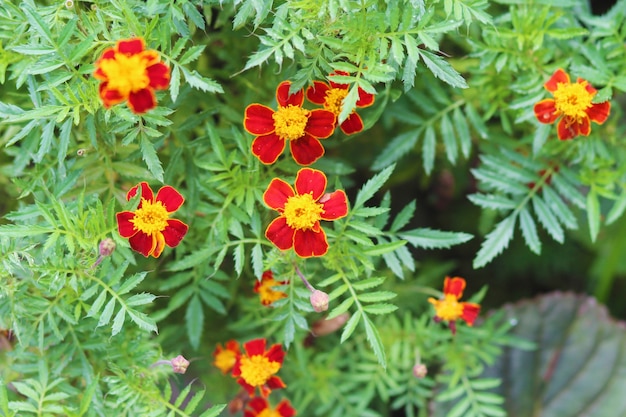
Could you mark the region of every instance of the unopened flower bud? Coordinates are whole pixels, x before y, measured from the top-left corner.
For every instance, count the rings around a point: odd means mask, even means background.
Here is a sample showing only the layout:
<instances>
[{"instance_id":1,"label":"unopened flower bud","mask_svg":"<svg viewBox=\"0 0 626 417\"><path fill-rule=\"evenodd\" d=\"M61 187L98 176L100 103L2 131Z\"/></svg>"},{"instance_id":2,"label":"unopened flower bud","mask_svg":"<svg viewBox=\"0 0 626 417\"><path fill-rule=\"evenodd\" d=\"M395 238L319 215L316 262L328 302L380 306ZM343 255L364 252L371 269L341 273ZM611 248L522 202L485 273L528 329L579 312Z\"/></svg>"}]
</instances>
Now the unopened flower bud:
<instances>
[{"instance_id":1,"label":"unopened flower bud","mask_svg":"<svg viewBox=\"0 0 626 417\"><path fill-rule=\"evenodd\" d=\"M416 364L415 364L412 371L413 371L413 375L417 378L421 379L425 377L427 374L427 367L422 363L418 363Z\"/></svg>"},{"instance_id":2,"label":"unopened flower bud","mask_svg":"<svg viewBox=\"0 0 626 417\"><path fill-rule=\"evenodd\" d=\"M66 0L64 3L66 8L69 9L73 8L74 4L74 1L72 0Z\"/></svg>"},{"instance_id":3,"label":"unopened flower bud","mask_svg":"<svg viewBox=\"0 0 626 417\"><path fill-rule=\"evenodd\" d=\"M104 257L109 256L112 254L116 247L116 243L110 238L104 238L99 244L99 252L100 256Z\"/></svg>"},{"instance_id":4,"label":"unopened flower bud","mask_svg":"<svg viewBox=\"0 0 626 417\"><path fill-rule=\"evenodd\" d=\"M189 365L189 361L185 359L182 355L178 355L178 356L172 359L171 362L172 367L174 372L177 373L181 374L185 374L186 371Z\"/></svg>"},{"instance_id":5,"label":"unopened flower bud","mask_svg":"<svg viewBox=\"0 0 626 417\"><path fill-rule=\"evenodd\" d=\"M329 297L327 293L318 290L314 290L310 296L310 301L313 308L316 312L322 312L327 310L329 305Z\"/></svg>"}]
</instances>

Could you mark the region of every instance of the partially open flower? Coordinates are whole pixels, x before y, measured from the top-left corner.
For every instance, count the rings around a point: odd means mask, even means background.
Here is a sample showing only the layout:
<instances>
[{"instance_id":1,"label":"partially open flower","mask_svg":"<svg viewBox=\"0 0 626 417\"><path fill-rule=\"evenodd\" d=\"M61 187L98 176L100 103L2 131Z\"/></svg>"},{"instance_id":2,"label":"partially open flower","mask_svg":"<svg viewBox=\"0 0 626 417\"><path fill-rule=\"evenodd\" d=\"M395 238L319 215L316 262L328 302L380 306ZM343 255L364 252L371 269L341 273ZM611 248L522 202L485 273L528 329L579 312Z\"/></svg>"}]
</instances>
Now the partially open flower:
<instances>
[{"instance_id":1,"label":"partially open flower","mask_svg":"<svg viewBox=\"0 0 626 417\"><path fill-rule=\"evenodd\" d=\"M138 114L144 113L156 106L155 90L162 90L168 88L170 79L170 71L168 66L161 62L158 52L145 49L145 43L141 37L117 41L115 47L106 49L96 64L96 70L93 75L97 79L102 81L99 87L100 97L106 109L127 100L130 110Z\"/></svg>"},{"instance_id":2,"label":"partially open flower","mask_svg":"<svg viewBox=\"0 0 626 417\"><path fill-rule=\"evenodd\" d=\"M234 340L229 340L224 347L220 344L217 344L216 348L213 353L214 360L213 364L225 374L229 373L232 369L236 361L238 355L240 355L239 343Z\"/></svg>"},{"instance_id":3,"label":"partially open flower","mask_svg":"<svg viewBox=\"0 0 626 417\"><path fill-rule=\"evenodd\" d=\"M281 291L275 290L273 288L280 285L285 285L289 283L289 281L276 281L271 270L263 272L260 282L258 279L255 283L253 291L259 294L262 305L268 306L280 299L287 297L287 294Z\"/></svg>"},{"instance_id":4,"label":"partially open flower","mask_svg":"<svg viewBox=\"0 0 626 417\"><path fill-rule=\"evenodd\" d=\"M343 108L343 101L348 94L350 85L338 83L332 80L335 75L348 75L348 73L343 71L336 71L330 74L330 81L328 84L320 81L314 81L313 86L308 87L306 91L307 99L313 103L323 105L323 108L332 112L338 117ZM352 111L347 118L339 125L344 134L349 135L360 132L364 129L363 121L356 111ZM366 92L362 89L358 87L358 99L356 103L356 108L362 108L370 106L374 103L375 96Z\"/></svg>"},{"instance_id":5,"label":"partially open flower","mask_svg":"<svg viewBox=\"0 0 626 417\"><path fill-rule=\"evenodd\" d=\"M296 415L296 412L288 400L284 399L274 408L271 407L267 399L260 397L253 397L248 403L247 408L244 413L244 417L292 417Z\"/></svg>"},{"instance_id":6,"label":"partially open flower","mask_svg":"<svg viewBox=\"0 0 626 417\"><path fill-rule=\"evenodd\" d=\"M286 388L281 378L275 375L279 371L282 366L285 354L280 344L274 344L266 351L266 339L254 339L244 344L245 353L238 356L233 368L232 373L233 377L239 377L237 382L253 397L257 386L262 396L267 397L272 389Z\"/></svg>"},{"instance_id":7,"label":"partially open flower","mask_svg":"<svg viewBox=\"0 0 626 417\"><path fill-rule=\"evenodd\" d=\"M544 85L545 89L553 94L554 98L545 99L534 105L534 112L539 122L550 125L560 118L557 127L557 135L560 140L568 140L580 135L588 136L591 131L591 121L601 124L607 120L610 112L610 102L593 103L592 101L597 92L587 81L580 78L575 83L571 83L569 75L563 69L558 69Z\"/></svg>"},{"instance_id":8,"label":"partially open flower","mask_svg":"<svg viewBox=\"0 0 626 417\"><path fill-rule=\"evenodd\" d=\"M447 321L453 334L456 332L455 320L462 319L470 326L472 326L480 311L480 305L473 303L457 301L461 298L466 285L465 279L458 277L451 278L447 276L444 281L444 298L439 300L430 297L428 301L435 306L435 321Z\"/></svg>"}]
</instances>

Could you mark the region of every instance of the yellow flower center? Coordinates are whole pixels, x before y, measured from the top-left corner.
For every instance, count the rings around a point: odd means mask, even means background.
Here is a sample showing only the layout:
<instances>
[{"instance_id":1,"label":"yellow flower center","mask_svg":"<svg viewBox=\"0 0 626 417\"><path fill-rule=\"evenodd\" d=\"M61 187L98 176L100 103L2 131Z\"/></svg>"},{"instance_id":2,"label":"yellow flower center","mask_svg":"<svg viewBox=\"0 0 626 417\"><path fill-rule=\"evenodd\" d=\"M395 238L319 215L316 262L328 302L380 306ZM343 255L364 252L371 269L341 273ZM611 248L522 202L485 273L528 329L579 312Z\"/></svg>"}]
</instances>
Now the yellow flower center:
<instances>
[{"instance_id":1,"label":"yellow flower center","mask_svg":"<svg viewBox=\"0 0 626 417\"><path fill-rule=\"evenodd\" d=\"M321 215L324 211L321 204L318 204L313 198L311 194L302 194L289 197L286 203L285 203L283 215L285 216L287 225L293 229L300 230L310 229L321 219Z\"/></svg>"},{"instance_id":2,"label":"yellow flower center","mask_svg":"<svg viewBox=\"0 0 626 417\"><path fill-rule=\"evenodd\" d=\"M586 110L591 107L594 94L588 92L586 89L587 81L580 83L561 83L557 84L557 89L553 92L555 102L556 110L566 116L579 120L586 116Z\"/></svg>"},{"instance_id":3,"label":"yellow flower center","mask_svg":"<svg viewBox=\"0 0 626 417\"><path fill-rule=\"evenodd\" d=\"M226 373L232 369L236 361L236 352L227 349L221 351L215 356L214 365L223 372Z\"/></svg>"},{"instance_id":4,"label":"yellow flower center","mask_svg":"<svg viewBox=\"0 0 626 417\"><path fill-rule=\"evenodd\" d=\"M146 68L153 63L144 53L140 53L129 56L121 53L115 53L114 59L104 59L99 64L102 71L107 76L108 82L108 89L119 91L122 96L127 96L132 92L137 92L147 87L150 81L147 73Z\"/></svg>"},{"instance_id":5,"label":"yellow flower center","mask_svg":"<svg viewBox=\"0 0 626 417\"><path fill-rule=\"evenodd\" d=\"M250 357L245 356L241 358L240 366L241 376L249 385L255 387L264 385L272 375L278 372L281 366L280 362L272 362L266 357L262 355L254 355Z\"/></svg>"},{"instance_id":6,"label":"yellow flower center","mask_svg":"<svg viewBox=\"0 0 626 417\"><path fill-rule=\"evenodd\" d=\"M452 321L457 319L462 316L463 311L463 307L462 303L459 303L455 295L450 294L446 294L444 300L432 300L431 303L433 303L435 307L436 314L440 319Z\"/></svg>"},{"instance_id":7,"label":"yellow flower center","mask_svg":"<svg viewBox=\"0 0 626 417\"><path fill-rule=\"evenodd\" d=\"M282 417L278 412L269 408L267 408L257 415L257 417Z\"/></svg>"},{"instance_id":8,"label":"yellow flower center","mask_svg":"<svg viewBox=\"0 0 626 417\"><path fill-rule=\"evenodd\" d=\"M341 113L344 98L348 95L348 89L331 88L326 92L326 96L325 101L323 105L325 109L330 111L337 115Z\"/></svg>"},{"instance_id":9,"label":"yellow flower center","mask_svg":"<svg viewBox=\"0 0 626 417\"><path fill-rule=\"evenodd\" d=\"M280 138L290 140L295 140L301 138L304 134L310 112L309 111L298 106L289 105L285 107L279 107L278 109L273 115L275 131Z\"/></svg>"},{"instance_id":10,"label":"yellow flower center","mask_svg":"<svg viewBox=\"0 0 626 417\"><path fill-rule=\"evenodd\" d=\"M135 217L129 221L134 225L135 229L149 235L152 235L158 232L162 232L167 226L167 222L169 218L169 214L166 209L160 201L157 201L153 203L142 198L142 206L135 211Z\"/></svg>"}]
</instances>

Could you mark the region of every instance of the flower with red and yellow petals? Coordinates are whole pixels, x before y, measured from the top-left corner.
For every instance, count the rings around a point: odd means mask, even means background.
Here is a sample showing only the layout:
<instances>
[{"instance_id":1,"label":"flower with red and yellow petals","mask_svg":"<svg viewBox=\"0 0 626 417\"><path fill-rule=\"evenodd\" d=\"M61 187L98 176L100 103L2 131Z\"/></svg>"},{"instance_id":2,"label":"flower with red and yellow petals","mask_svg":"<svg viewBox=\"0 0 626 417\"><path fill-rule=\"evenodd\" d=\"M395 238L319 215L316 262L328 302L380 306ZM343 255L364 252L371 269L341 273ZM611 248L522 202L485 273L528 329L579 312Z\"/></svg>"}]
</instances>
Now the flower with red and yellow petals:
<instances>
[{"instance_id":1,"label":"flower with red and yellow petals","mask_svg":"<svg viewBox=\"0 0 626 417\"><path fill-rule=\"evenodd\" d=\"M276 281L273 276L273 272L269 270L262 273L261 280L256 280L253 291L259 294L262 305L268 306L276 301L287 297L287 294L281 291L274 290L273 287L288 284L290 281Z\"/></svg>"},{"instance_id":2,"label":"flower with red and yellow petals","mask_svg":"<svg viewBox=\"0 0 626 417\"><path fill-rule=\"evenodd\" d=\"M279 108L275 111L268 107L257 103L249 105L245 110L244 127L246 131L256 136L252 144L252 152L263 164L271 164L275 162L283 151L288 140L293 158L299 165L310 165L321 157L325 151L319 139L326 139L334 132L335 118L333 113L323 109L309 110L302 108L305 93L301 90L293 94L289 95L290 82L284 81L278 87L275 94Z\"/></svg>"},{"instance_id":3,"label":"flower with red and yellow petals","mask_svg":"<svg viewBox=\"0 0 626 417\"><path fill-rule=\"evenodd\" d=\"M296 412L288 400L284 399L280 401L276 408L271 408L267 399L260 397L253 397L248 403L243 417L292 417L296 415Z\"/></svg>"},{"instance_id":4,"label":"flower with red and yellow petals","mask_svg":"<svg viewBox=\"0 0 626 417\"><path fill-rule=\"evenodd\" d=\"M594 103L592 101L597 92L587 81L580 78L575 83L571 83L569 75L563 69L558 69L544 85L545 89L553 94L554 98L545 99L534 105L534 113L540 123L551 124L560 118L557 127L557 135L560 140L568 140L580 135L589 136L591 129L591 121L601 124L607 120L610 112L610 102Z\"/></svg>"},{"instance_id":5,"label":"flower with red and yellow petals","mask_svg":"<svg viewBox=\"0 0 626 417\"><path fill-rule=\"evenodd\" d=\"M225 345L225 347L218 343L213 353L214 360L213 364L225 374L229 373L232 369L236 361L237 356L240 355L239 343L234 340L229 340Z\"/></svg>"},{"instance_id":6,"label":"flower with red and yellow petals","mask_svg":"<svg viewBox=\"0 0 626 417\"><path fill-rule=\"evenodd\" d=\"M467 282L463 278L457 277L452 278L446 277L444 281L443 299L437 300L429 297L428 301L435 306L435 321L447 321L453 334L456 332L455 320L462 319L470 326L472 326L480 311L480 305L473 303L457 301L461 298Z\"/></svg>"},{"instance_id":7,"label":"flower with red and yellow petals","mask_svg":"<svg viewBox=\"0 0 626 417\"><path fill-rule=\"evenodd\" d=\"M340 84L332 81L333 75L348 75L348 73L343 71L336 71L330 74L330 79L329 84L319 81L314 81L314 85L307 88L306 93L307 99L315 104L323 105L324 109L331 111L338 117L342 110L343 102L349 91L349 84ZM340 125L340 129L347 135L355 134L362 131L364 127L361 117L353 110L346 120ZM362 108L371 106L374 102L375 97L371 94L358 87L358 99L356 103L356 108Z\"/></svg>"},{"instance_id":8,"label":"flower with red and yellow petals","mask_svg":"<svg viewBox=\"0 0 626 417\"><path fill-rule=\"evenodd\" d=\"M118 230L121 236L129 239L131 248L147 257L152 256L156 258L160 256L166 244L171 247L177 246L188 231L188 226L180 220L170 219L170 215L178 210L184 202L182 195L171 186L164 186L159 189L155 198L152 189L145 181L139 185L135 186L128 191L126 197L128 201L136 195L139 187L141 187L141 199L136 210L117 213Z\"/></svg>"},{"instance_id":9,"label":"flower with red and yellow petals","mask_svg":"<svg viewBox=\"0 0 626 417\"><path fill-rule=\"evenodd\" d=\"M130 110L137 114L145 113L156 106L155 90L168 89L170 78L170 71L168 66L160 61L160 55L154 50L146 50L144 41L141 37L118 41L114 47L106 49L96 63L96 69L93 76L100 81L99 94L106 109L127 100Z\"/></svg>"},{"instance_id":10,"label":"flower with red and yellow petals","mask_svg":"<svg viewBox=\"0 0 626 417\"><path fill-rule=\"evenodd\" d=\"M232 375L238 378L237 382L248 392L250 396L254 396L256 387L258 387L262 396L267 397L272 389L278 389L287 387L283 381L275 375L281 368L284 358L285 353L280 344L274 344L266 352L266 340L263 338L252 340L244 344L245 353L238 355L232 370Z\"/></svg>"},{"instance_id":11,"label":"flower with red and yellow petals","mask_svg":"<svg viewBox=\"0 0 626 417\"><path fill-rule=\"evenodd\" d=\"M331 193L325 193L327 178L323 172L307 168L298 170L295 181L295 190L287 183L281 179L273 178L263 196L266 205L279 212L280 216L273 220L266 229L265 236L276 246L283 251L293 248L298 256L303 257L321 256L327 253L328 245L325 233L320 224L320 220L332 221L346 216L348 211L347 196L343 190L338 190Z\"/></svg>"}]
</instances>

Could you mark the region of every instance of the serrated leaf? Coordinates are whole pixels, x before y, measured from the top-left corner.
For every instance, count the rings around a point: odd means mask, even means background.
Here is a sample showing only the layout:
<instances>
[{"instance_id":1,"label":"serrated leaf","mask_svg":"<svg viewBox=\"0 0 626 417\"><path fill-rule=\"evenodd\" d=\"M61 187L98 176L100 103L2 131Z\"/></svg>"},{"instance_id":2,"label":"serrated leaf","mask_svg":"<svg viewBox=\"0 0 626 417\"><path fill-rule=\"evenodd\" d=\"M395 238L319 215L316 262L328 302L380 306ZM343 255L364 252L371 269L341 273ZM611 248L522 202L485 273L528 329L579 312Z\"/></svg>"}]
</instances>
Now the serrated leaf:
<instances>
[{"instance_id":1,"label":"serrated leaf","mask_svg":"<svg viewBox=\"0 0 626 417\"><path fill-rule=\"evenodd\" d=\"M393 221L389 229L390 232L397 232L406 225L407 225L410 220L413 216L415 212L416 206L416 202L417 201L413 200L402 208L400 212L396 216Z\"/></svg>"},{"instance_id":2,"label":"serrated leaf","mask_svg":"<svg viewBox=\"0 0 626 417\"><path fill-rule=\"evenodd\" d=\"M235 247L233 251L233 255L235 263L235 271L237 276L240 276L243 270L244 265L245 261L245 248L243 242Z\"/></svg>"},{"instance_id":3,"label":"serrated leaf","mask_svg":"<svg viewBox=\"0 0 626 417\"><path fill-rule=\"evenodd\" d=\"M440 126L442 139L445 146L447 158L450 163L455 164L458 154L457 139L451 123L450 119L446 113L441 118L441 122Z\"/></svg>"},{"instance_id":4,"label":"serrated leaf","mask_svg":"<svg viewBox=\"0 0 626 417\"><path fill-rule=\"evenodd\" d=\"M346 340L351 336L360 320L362 315L361 311L357 311L354 315L352 315L345 325L341 336L340 343L342 343Z\"/></svg>"},{"instance_id":5,"label":"serrated leaf","mask_svg":"<svg viewBox=\"0 0 626 417\"><path fill-rule=\"evenodd\" d=\"M477 269L487 264L503 251L507 247L513 236L516 219L516 214L511 214L496 225L496 226L486 237L481 246L481 248L477 254L473 262L473 267Z\"/></svg>"},{"instance_id":6,"label":"serrated leaf","mask_svg":"<svg viewBox=\"0 0 626 417\"><path fill-rule=\"evenodd\" d=\"M343 313L347 311L352 305L354 303L354 299L351 297L346 299L345 299L342 303L333 309L328 315L327 319L331 319L338 316Z\"/></svg>"},{"instance_id":7,"label":"serrated leaf","mask_svg":"<svg viewBox=\"0 0 626 417\"><path fill-rule=\"evenodd\" d=\"M141 135L140 143L140 147L142 155L142 159L145 161L149 171L155 178L161 182L165 181L163 180L164 171L153 144L148 138L147 136Z\"/></svg>"},{"instance_id":8,"label":"serrated leaf","mask_svg":"<svg viewBox=\"0 0 626 417\"><path fill-rule=\"evenodd\" d=\"M385 278L383 277L371 277L354 283L352 284L354 289L361 291L378 286L385 282Z\"/></svg>"},{"instance_id":9,"label":"serrated leaf","mask_svg":"<svg viewBox=\"0 0 626 417\"><path fill-rule=\"evenodd\" d=\"M563 243L564 239L564 231L554 214L544 201L543 199L536 195L532 199L533 207L539 221L546 231L559 243Z\"/></svg>"},{"instance_id":10,"label":"serrated leaf","mask_svg":"<svg viewBox=\"0 0 626 417\"><path fill-rule=\"evenodd\" d=\"M358 192L356 197L356 201L354 205L354 209L361 207L365 202L372 198L377 191L381 189L384 184L389 178L395 167L395 164L394 164L384 169L366 182Z\"/></svg>"},{"instance_id":11,"label":"serrated leaf","mask_svg":"<svg viewBox=\"0 0 626 417\"><path fill-rule=\"evenodd\" d=\"M222 405L219 405L213 406L209 409L202 413L199 417L216 417L226 408L226 404Z\"/></svg>"},{"instance_id":12,"label":"serrated leaf","mask_svg":"<svg viewBox=\"0 0 626 417\"><path fill-rule=\"evenodd\" d=\"M123 326L125 320L126 312L125 308L121 308L116 315L113 321L112 328L112 336L116 335L122 330Z\"/></svg>"},{"instance_id":13,"label":"serrated leaf","mask_svg":"<svg viewBox=\"0 0 626 417\"><path fill-rule=\"evenodd\" d=\"M473 236L469 234L460 232L451 232L436 230L428 228L419 228L399 233L398 237L407 241L415 247L431 249L434 248L446 248L469 241Z\"/></svg>"},{"instance_id":14,"label":"serrated leaf","mask_svg":"<svg viewBox=\"0 0 626 417\"><path fill-rule=\"evenodd\" d=\"M356 297L362 302L377 302L386 301L394 298L398 295L391 291L375 291L372 292L360 294Z\"/></svg>"},{"instance_id":15,"label":"serrated leaf","mask_svg":"<svg viewBox=\"0 0 626 417\"><path fill-rule=\"evenodd\" d=\"M100 316L100 318L97 327L100 327L108 324L110 321L113 314L115 305L116 303L116 299L112 297L106 305Z\"/></svg>"},{"instance_id":16,"label":"serrated leaf","mask_svg":"<svg viewBox=\"0 0 626 417\"><path fill-rule=\"evenodd\" d=\"M203 329L204 319L204 313L201 301L197 295L194 295L191 299L187 307L185 315L185 320L188 337L191 345L195 350L199 348Z\"/></svg>"},{"instance_id":17,"label":"serrated leaf","mask_svg":"<svg viewBox=\"0 0 626 417\"><path fill-rule=\"evenodd\" d=\"M403 156L415 147L423 128L419 128L402 133L390 140L381 153L377 156L372 165L371 170L378 171L398 161Z\"/></svg>"},{"instance_id":18,"label":"serrated leaf","mask_svg":"<svg viewBox=\"0 0 626 417\"><path fill-rule=\"evenodd\" d=\"M390 314L398 309L398 307L392 304L384 303L380 303L374 304L364 306L363 308L367 313L379 315L385 315Z\"/></svg>"},{"instance_id":19,"label":"serrated leaf","mask_svg":"<svg viewBox=\"0 0 626 417\"><path fill-rule=\"evenodd\" d=\"M520 211L520 222L519 226L526 244L535 254L541 254L541 243L538 236L537 231L536 225L530 213L526 208L526 207Z\"/></svg>"},{"instance_id":20,"label":"serrated leaf","mask_svg":"<svg viewBox=\"0 0 626 417\"><path fill-rule=\"evenodd\" d=\"M428 128L426 129L422 145L423 168L428 176L432 172L434 165L435 155L436 139L435 132L432 126L428 126Z\"/></svg>"},{"instance_id":21,"label":"serrated leaf","mask_svg":"<svg viewBox=\"0 0 626 417\"><path fill-rule=\"evenodd\" d=\"M375 246L371 248L368 248L362 251L364 255L371 256L378 256L382 255L386 253L392 252L400 247L404 246L407 242L403 240L396 241L385 243L380 243Z\"/></svg>"},{"instance_id":22,"label":"serrated leaf","mask_svg":"<svg viewBox=\"0 0 626 417\"><path fill-rule=\"evenodd\" d=\"M512 210L516 208L518 203L502 195L496 194L492 194L476 193L467 196L470 201L475 204L483 208L495 210Z\"/></svg>"},{"instance_id":23,"label":"serrated leaf","mask_svg":"<svg viewBox=\"0 0 626 417\"><path fill-rule=\"evenodd\" d=\"M378 361L380 365L384 368L386 368L386 357L383 344L379 334L378 330L368 317L364 315L363 320L366 332L366 337L371 346Z\"/></svg>"},{"instance_id":24,"label":"serrated leaf","mask_svg":"<svg viewBox=\"0 0 626 417\"><path fill-rule=\"evenodd\" d=\"M599 232L601 215L600 208L599 198L597 194L592 187L587 194L587 202L586 206L587 210L587 218L591 240L595 242L596 239Z\"/></svg>"},{"instance_id":25,"label":"serrated leaf","mask_svg":"<svg viewBox=\"0 0 626 417\"><path fill-rule=\"evenodd\" d=\"M462 88L469 88L465 80L447 61L431 52L420 49L418 51L422 59L428 68L433 74L436 77L453 87Z\"/></svg>"}]
</instances>

